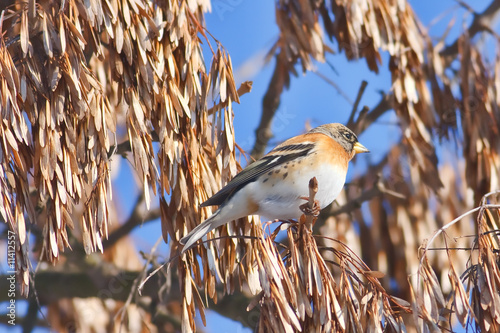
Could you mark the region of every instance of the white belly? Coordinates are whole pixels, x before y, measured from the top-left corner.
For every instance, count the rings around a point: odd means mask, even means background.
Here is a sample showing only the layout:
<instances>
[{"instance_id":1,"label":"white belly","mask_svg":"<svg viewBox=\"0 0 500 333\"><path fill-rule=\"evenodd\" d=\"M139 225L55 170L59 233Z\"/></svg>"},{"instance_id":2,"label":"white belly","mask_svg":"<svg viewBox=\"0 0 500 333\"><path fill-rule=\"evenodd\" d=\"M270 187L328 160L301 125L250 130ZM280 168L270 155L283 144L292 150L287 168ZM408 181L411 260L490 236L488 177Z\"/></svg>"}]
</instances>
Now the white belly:
<instances>
[{"instance_id":1,"label":"white belly","mask_svg":"<svg viewBox=\"0 0 500 333\"><path fill-rule=\"evenodd\" d=\"M318 181L318 192L315 197L319 202L321 210L329 205L338 196L344 185L346 176L346 172L340 168L329 168L325 169L313 168L308 169L305 167L293 179L288 177L284 179L279 175L275 175L264 183L260 180L247 187L251 191L253 200L259 205L259 209L256 214L272 219L284 219L299 218L302 213L298 207L307 201L300 197L309 198L309 180L315 176ZM262 196L263 192L266 192L266 196Z\"/></svg>"}]
</instances>

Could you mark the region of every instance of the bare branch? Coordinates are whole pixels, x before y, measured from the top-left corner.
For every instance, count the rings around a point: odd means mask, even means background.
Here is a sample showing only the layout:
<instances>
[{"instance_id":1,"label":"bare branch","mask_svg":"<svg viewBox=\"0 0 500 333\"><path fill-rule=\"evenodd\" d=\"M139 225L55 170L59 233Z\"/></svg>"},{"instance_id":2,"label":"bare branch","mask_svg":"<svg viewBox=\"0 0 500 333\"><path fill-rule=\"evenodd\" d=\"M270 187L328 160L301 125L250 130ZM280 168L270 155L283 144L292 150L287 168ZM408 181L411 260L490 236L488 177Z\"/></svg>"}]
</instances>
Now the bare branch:
<instances>
[{"instance_id":1,"label":"bare branch","mask_svg":"<svg viewBox=\"0 0 500 333\"><path fill-rule=\"evenodd\" d=\"M380 195L385 194L401 199L405 199L405 196L401 194L391 190L387 189L381 180L377 179L372 188L366 191L356 198L350 199L348 203L336 209L329 212L329 214L334 216L343 213L349 213L356 209L360 208L362 203L370 200Z\"/></svg>"},{"instance_id":2,"label":"bare branch","mask_svg":"<svg viewBox=\"0 0 500 333\"><path fill-rule=\"evenodd\" d=\"M392 94L388 94L382 93L382 97L380 101L376 106L366 113L362 111L365 115L361 118L361 112L359 118L362 120L351 129L357 133L360 133L367 129L370 125L374 123L381 116L386 112L392 109Z\"/></svg>"},{"instance_id":3,"label":"bare branch","mask_svg":"<svg viewBox=\"0 0 500 333\"><path fill-rule=\"evenodd\" d=\"M485 31L491 32L491 27L493 23L500 11L500 0L493 0L490 4L481 14L474 13L474 18L472 22L467 31L470 38L474 37L477 33ZM458 52L459 37L453 43L444 49L441 53L442 56L448 57L452 57L456 56Z\"/></svg>"},{"instance_id":4,"label":"bare branch","mask_svg":"<svg viewBox=\"0 0 500 333\"><path fill-rule=\"evenodd\" d=\"M347 127L351 129L354 124L354 119L357 112L360 101L368 84L369 83L365 80L364 79L361 83L356 99L353 105L353 106L349 119L347 123Z\"/></svg>"},{"instance_id":5,"label":"bare branch","mask_svg":"<svg viewBox=\"0 0 500 333\"><path fill-rule=\"evenodd\" d=\"M288 61L283 53L279 53L276 57L276 62L274 71L266 93L263 99L262 108L262 114L260 122L255 132L256 134L256 140L251 153L252 158L258 159L263 156L266 147L269 141L273 136L271 128L271 124L274 116L280 104L281 92L282 94L284 88L289 85L289 69L287 65Z\"/></svg>"},{"instance_id":6,"label":"bare branch","mask_svg":"<svg viewBox=\"0 0 500 333\"><path fill-rule=\"evenodd\" d=\"M93 297L110 298L120 301L125 301L129 295L130 289L125 286L132 286L133 282L141 272L120 270L112 264L104 262L96 267L85 267L81 264L77 270L54 271L50 270L37 272L34 277L41 305L46 305L64 298L72 298L76 297L83 298ZM143 293L144 297L150 297L157 300L158 288L158 280L147 284ZM8 281L5 276L2 276L0 287L6 290ZM124 287L111 291L108 288L118 283ZM180 299L180 295L177 288L172 288L172 292L178 294L171 296ZM8 301L6 292L0 298L1 301Z\"/></svg>"},{"instance_id":7,"label":"bare branch","mask_svg":"<svg viewBox=\"0 0 500 333\"><path fill-rule=\"evenodd\" d=\"M106 249L113 245L123 237L126 236L136 227L155 220L160 218L160 208L157 208L149 210L144 210L144 197L141 191L141 195L137 199L133 210L126 222L122 224L119 228L113 231L106 240L103 241L103 245L104 249Z\"/></svg>"},{"instance_id":8,"label":"bare branch","mask_svg":"<svg viewBox=\"0 0 500 333\"><path fill-rule=\"evenodd\" d=\"M79 264L76 271L66 271L50 270L37 272L34 277L41 304L43 306L62 299L98 297L102 299L110 299L125 302L129 296L132 287L136 279L144 273L140 271L131 271L121 270L112 264L103 262L97 266L87 267ZM241 292L225 297L223 287L218 286L219 300L216 304L210 304L210 309L226 317L237 321L246 327L254 328L258 321L258 309L249 312L245 310L252 299ZM135 295L133 302L139 305L150 305L143 307L157 317L156 309L151 308L150 304L160 304L158 288L162 283L160 274L155 274L145 285L140 295ZM168 294L163 294L162 298L170 300L181 300L178 277L172 275L172 287L168 289ZM9 281L6 275L0 275L0 290L7 290ZM2 293L0 301L8 301L7 293ZM44 321L34 322L37 327L44 326ZM173 320L170 315L168 320ZM16 323L22 322L16 319ZM24 319L28 319L28 315Z\"/></svg>"}]
</instances>

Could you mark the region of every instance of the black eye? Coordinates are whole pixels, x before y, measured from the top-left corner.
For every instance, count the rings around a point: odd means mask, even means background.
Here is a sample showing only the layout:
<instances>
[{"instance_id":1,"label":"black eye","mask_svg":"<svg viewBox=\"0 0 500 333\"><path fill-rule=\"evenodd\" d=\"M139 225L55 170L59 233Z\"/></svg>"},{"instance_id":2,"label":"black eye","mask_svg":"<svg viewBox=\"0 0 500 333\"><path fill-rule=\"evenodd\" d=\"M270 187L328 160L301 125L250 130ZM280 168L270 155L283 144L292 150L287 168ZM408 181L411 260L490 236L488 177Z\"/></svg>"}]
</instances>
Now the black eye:
<instances>
[{"instance_id":1,"label":"black eye","mask_svg":"<svg viewBox=\"0 0 500 333\"><path fill-rule=\"evenodd\" d=\"M344 135L343 136L349 141L352 139L353 135L350 133L346 132L342 134Z\"/></svg>"}]
</instances>

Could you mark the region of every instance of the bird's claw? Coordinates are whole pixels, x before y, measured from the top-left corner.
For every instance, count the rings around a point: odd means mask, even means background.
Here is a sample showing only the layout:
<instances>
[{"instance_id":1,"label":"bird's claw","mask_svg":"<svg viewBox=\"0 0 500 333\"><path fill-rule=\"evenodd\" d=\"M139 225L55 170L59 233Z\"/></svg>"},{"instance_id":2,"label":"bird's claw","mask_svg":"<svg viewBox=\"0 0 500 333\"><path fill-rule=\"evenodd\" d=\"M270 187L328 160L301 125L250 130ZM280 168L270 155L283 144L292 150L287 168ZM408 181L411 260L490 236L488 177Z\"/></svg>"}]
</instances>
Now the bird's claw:
<instances>
[{"instance_id":1,"label":"bird's claw","mask_svg":"<svg viewBox=\"0 0 500 333\"><path fill-rule=\"evenodd\" d=\"M306 215L311 215L315 217L319 216L320 210L321 212L320 206L318 200L315 200L314 203L313 207L311 208L308 202L303 204L299 207L302 212Z\"/></svg>"}]
</instances>

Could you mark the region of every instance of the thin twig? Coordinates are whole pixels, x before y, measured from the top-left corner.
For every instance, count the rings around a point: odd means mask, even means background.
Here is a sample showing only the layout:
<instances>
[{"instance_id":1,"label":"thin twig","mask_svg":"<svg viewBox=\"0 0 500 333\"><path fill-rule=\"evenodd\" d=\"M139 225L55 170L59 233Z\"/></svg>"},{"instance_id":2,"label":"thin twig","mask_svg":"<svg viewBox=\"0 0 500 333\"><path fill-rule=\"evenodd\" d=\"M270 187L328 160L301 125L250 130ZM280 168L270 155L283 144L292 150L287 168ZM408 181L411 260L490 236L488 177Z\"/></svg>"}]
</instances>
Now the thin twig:
<instances>
[{"instance_id":1,"label":"thin twig","mask_svg":"<svg viewBox=\"0 0 500 333\"><path fill-rule=\"evenodd\" d=\"M431 239L427 243L420 261L420 265L422 265L425 255L429 248L436 238L447 229L458 222L463 218L472 214L478 211L486 209L496 209L500 208L500 204L490 204L486 205L482 205L466 212L461 215L445 225L435 232L435 233Z\"/></svg>"},{"instance_id":2,"label":"thin twig","mask_svg":"<svg viewBox=\"0 0 500 333\"><path fill-rule=\"evenodd\" d=\"M169 267L170 263L171 263L170 260L169 260L158 267L150 273L149 273L147 277L143 279L137 288L139 295L142 295L142 291L145 284L148 280L152 277L165 266Z\"/></svg>"},{"instance_id":3,"label":"thin twig","mask_svg":"<svg viewBox=\"0 0 500 333\"><path fill-rule=\"evenodd\" d=\"M489 209L500 209L500 204L486 204L487 198L493 195L500 193L500 191L492 191L483 196L481 201L481 205L464 213L450 222L445 225L436 231L432 238L428 241L423 251L422 256L419 263L419 272L424 261L427 257L426 255L430 247L438 236L445 232L445 230L452 226L458 222L465 217L478 212L482 212ZM417 277L418 285L420 285L420 273Z\"/></svg>"},{"instance_id":4,"label":"thin twig","mask_svg":"<svg viewBox=\"0 0 500 333\"><path fill-rule=\"evenodd\" d=\"M353 105L353 101L350 98L347 93L346 93L341 89L339 85L325 75L315 70L312 72L315 74L333 87L338 93L341 96L351 105Z\"/></svg>"},{"instance_id":5,"label":"thin twig","mask_svg":"<svg viewBox=\"0 0 500 333\"><path fill-rule=\"evenodd\" d=\"M356 99L353 105L349 119L347 123L347 127L351 128L354 124L355 115L356 115L360 101L368 84L367 80L363 80L358 91Z\"/></svg>"}]
</instances>

